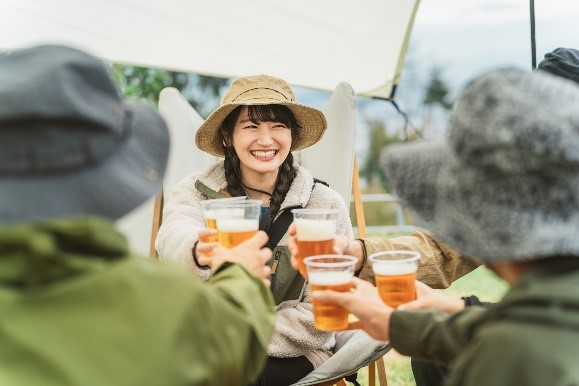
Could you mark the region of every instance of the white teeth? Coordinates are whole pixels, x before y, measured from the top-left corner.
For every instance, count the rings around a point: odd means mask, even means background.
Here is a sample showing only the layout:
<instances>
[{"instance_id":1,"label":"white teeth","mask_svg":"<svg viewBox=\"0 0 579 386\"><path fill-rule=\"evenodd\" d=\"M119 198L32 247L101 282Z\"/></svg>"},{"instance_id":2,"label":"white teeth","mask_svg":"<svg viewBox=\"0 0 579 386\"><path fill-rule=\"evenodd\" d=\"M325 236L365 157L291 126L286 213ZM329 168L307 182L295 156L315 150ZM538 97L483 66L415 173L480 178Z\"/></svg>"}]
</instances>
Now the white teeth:
<instances>
[{"instance_id":1,"label":"white teeth","mask_svg":"<svg viewBox=\"0 0 579 386\"><path fill-rule=\"evenodd\" d=\"M275 156L276 152L275 150L270 150L266 151L252 151L251 153L254 157L259 158L270 158L274 156Z\"/></svg>"}]
</instances>

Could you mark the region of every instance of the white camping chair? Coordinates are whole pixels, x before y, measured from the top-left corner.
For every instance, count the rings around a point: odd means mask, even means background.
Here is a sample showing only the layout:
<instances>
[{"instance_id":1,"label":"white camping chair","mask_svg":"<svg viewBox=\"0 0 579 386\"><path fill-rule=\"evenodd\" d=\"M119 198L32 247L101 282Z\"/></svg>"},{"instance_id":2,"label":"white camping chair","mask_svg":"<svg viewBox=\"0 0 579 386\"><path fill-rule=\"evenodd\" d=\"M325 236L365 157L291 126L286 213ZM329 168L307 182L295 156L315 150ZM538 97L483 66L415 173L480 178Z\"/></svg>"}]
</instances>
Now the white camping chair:
<instances>
[{"instance_id":1,"label":"white camping chair","mask_svg":"<svg viewBox=\"0 0 579 386\"><path fill-rule=\"evenodd\" d=\"M340 83L323 109L328 121L328 128L322 140L312 147L296 153L296 161L310 169L316 178L320 178L341 194L347 204L350 200L353 180L355 200L360 200L359 187L357 183L357 171L354 153L356 118L355 95L350 85L346 83ZM203 120L175 88L166 88L160 94L159 111L168 123L172 144L167 173L163 185L164 194L168 194L176 183L191 172L203 168L217 158L200 151L194 144L195 133ZM377 362L381 386L386 386L385 368L382 357L391 347L373 340L361 331L346 331L338 334L334 356L294 385L298 386L315 385L319 386L346 385L343 377L350 375L365 366L369 366L369 386L375 386L375 370ZM150 256L155 256L154 241L162 220L163 191L155 199L154 208L146 208L154 216L152 229L149 234ZM360 211L356 205L359 234L361 222L364 231L363 212L360 201ZM320 156L325 160L332 159L331 164L327 162L320 162Z\"/></svg>"},{"instance_id":2,"label":"white camping chair","mask_svg":"<svg viewBox=\"0 0 579 386\"><path fill-rule=\"evenodd\" d=\"M204 120L176 88L169 87L161 91L159 101L159 111L167 123L171 142L168 164L163 184L163 188L156 197L152 198L121 219L117 221L117 225L127 236L131 250L145 256L156 256L154 242L162 219L163 191L168 194L174 185L192 171L202 169L216 158L197 149L194 144L195 132ZM153 218L153 224L151 227L151 218Z\"/></svg>"}]
</instances>

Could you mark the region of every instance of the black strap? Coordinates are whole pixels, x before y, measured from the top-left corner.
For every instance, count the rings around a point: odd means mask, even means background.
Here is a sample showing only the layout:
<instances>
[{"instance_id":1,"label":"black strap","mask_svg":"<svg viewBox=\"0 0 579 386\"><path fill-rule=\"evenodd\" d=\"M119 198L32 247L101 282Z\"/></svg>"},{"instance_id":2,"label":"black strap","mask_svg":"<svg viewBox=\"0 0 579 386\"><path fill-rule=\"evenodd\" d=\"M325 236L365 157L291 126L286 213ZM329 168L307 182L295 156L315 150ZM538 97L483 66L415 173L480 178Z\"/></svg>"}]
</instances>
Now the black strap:
<instances>
[{"instance_id":1,"label":"black strap","mask_svg":"<svg viewBox=\"0 0 579 386\"><path fill-rule=\"evenodd\" d=\"M266 247L273 250L277 245L283 236L286 232L289 226L293 220L293 216L290 209L303 208L297 204L296 206L290 207L285 208L275 221L270 225L266 232L269 236L269 240ZM329 186L327 182L314 178L314 183L312 189L314 188L316 183L319 183L324 185Z\"/></svg>"},{"instance_id":2,"label":"black strap","mask_svg":"<svg viewBox=\"0 0 579 386\"><path fill-rule=\"evenodd\" d=\"M289 226L293 220L293 215L290 209L301 208L300 206L291 207L285 208L275 221L271 225L267 230L267 232L269 239L265 246L273 250L277 245L285 233L286 233Z\"/></svg>"},{"instance_id":3,"label":"black strap","mask_svg":"<svg viewBox=\"0 0 579 386\"><path fill-rule=\"evenodd\" d=\"M315 184L315 183L319 183L324 185L328 187L329 187L329 184L326 182L322 180L315 178L313 178L314 181L314 186Z\"/></svg>"},{"instance_id":4,"label":"black strap","mask_svg":"<svg viewBox=\"0 0 579 386\"><path fill-rule=\"evenodd\" d=\"M353 386L361 386L359 382L357 380L357 372L345 377L344 379L349 382L353 384L355 385Z\"/></svg>"}]
</instances>

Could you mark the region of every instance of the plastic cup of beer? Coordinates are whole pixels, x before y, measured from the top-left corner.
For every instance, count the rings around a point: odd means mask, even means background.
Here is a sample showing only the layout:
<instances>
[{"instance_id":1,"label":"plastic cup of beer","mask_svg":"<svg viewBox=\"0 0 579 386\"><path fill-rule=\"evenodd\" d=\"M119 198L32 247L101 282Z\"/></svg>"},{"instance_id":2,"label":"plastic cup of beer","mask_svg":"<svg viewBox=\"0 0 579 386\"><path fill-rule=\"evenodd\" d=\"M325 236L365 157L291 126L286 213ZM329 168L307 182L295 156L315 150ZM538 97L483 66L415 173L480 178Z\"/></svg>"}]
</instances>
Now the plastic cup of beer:
<instances>
[{"instance_id":1,"label":"plastic cup of beer","mask_svg":"<svg viewBox=\"0 0 579 386\"><path fill-rule=\"evenodd\" d=\"M306 266L310 288L312 293L320 290L332 290L342 292L349 292L352 287L352 278L354 273L357 260L354 256L338 255L320 255L305 258L304 263ZM314 321L315 327L320 330L327 331L337 331L347 329L349 314L347 310L337 305L323 303L315 300L313 301Z\"/></svg>"},{"instance_id":2,"label":"plastic cup of beer","mask_svg":"<svg viewBox=\"0 0 579 386\"><path fill-rule=\"evenodd\" d=\"M333 253L333 241L336 235L336 227L338 210L330 209L293 209L292 212L296 229L296 239L299 250L299 254L296 258L298 262L299 271L304 278L307 273L306 268L303 261L306 257Z\"/></svg>"},{"instance_id":3,"label":"plastic cup of beer","mask_svg":"<svg viewBox=\"0 0 579 386\"><path fill-rule=\"evenodd\" d=\"M416 288L415 284L417 267L420 256L418 252L412 251L394 250L380 252L370 255L370 259L375 277L376 285L381 298L388 305L395 308L401 304L409 302L416 299Z\"/></svg>"},{"instance_id":4,"label":"plastic cup of beer","mask_svg":"<svg viewBox=\"0 0 579 386\"><path fill-rule=\"evenodd\" d=\"M247 196L239 196L237 197L227 197L215 199L210 199L201 201L200 204L202 208L204 220L206 228L213 229L217 230L216 221L215 211L214 206L218 204L228 203L246 200ZM218 242L218 234L206 236L201 237L201 242ZM204 255L210 257L213 253L209 252Z\"/></svg>"},{"instance_id":5,"label":"plastic cup of beer","mask_svg":"<svg viewBox=\"0 0 579 386\"><path fill-rule=\"evenodd\" d=\"M255 235L259 228L259 221L261 210L261 201L248 199L214 204L213 209L215 214L216 226L218 233L218 241L222 247L231 248L248 239Z\"/></svg>"}]
</instances>

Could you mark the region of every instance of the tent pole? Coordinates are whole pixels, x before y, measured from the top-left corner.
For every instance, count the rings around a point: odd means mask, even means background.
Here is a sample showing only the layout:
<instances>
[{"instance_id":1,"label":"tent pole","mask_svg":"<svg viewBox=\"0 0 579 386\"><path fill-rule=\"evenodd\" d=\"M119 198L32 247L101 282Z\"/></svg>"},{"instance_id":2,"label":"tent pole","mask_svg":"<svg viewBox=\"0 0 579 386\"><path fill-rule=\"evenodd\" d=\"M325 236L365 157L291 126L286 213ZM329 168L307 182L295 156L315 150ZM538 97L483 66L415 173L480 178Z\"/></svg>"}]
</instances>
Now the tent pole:
<instances>
[{"instance_id":1,"label":"tent pole","mask_svg":"<svg viewBox=\"0 0 579 386\"><path fill-rule=\"evenodd\" d=\"M536 68L536 51L535 30L535 19L534 4L534 0L530 0L530 22L531 44L531 52L532 68L533 72Z\"/></svg>"}]
</instances>

